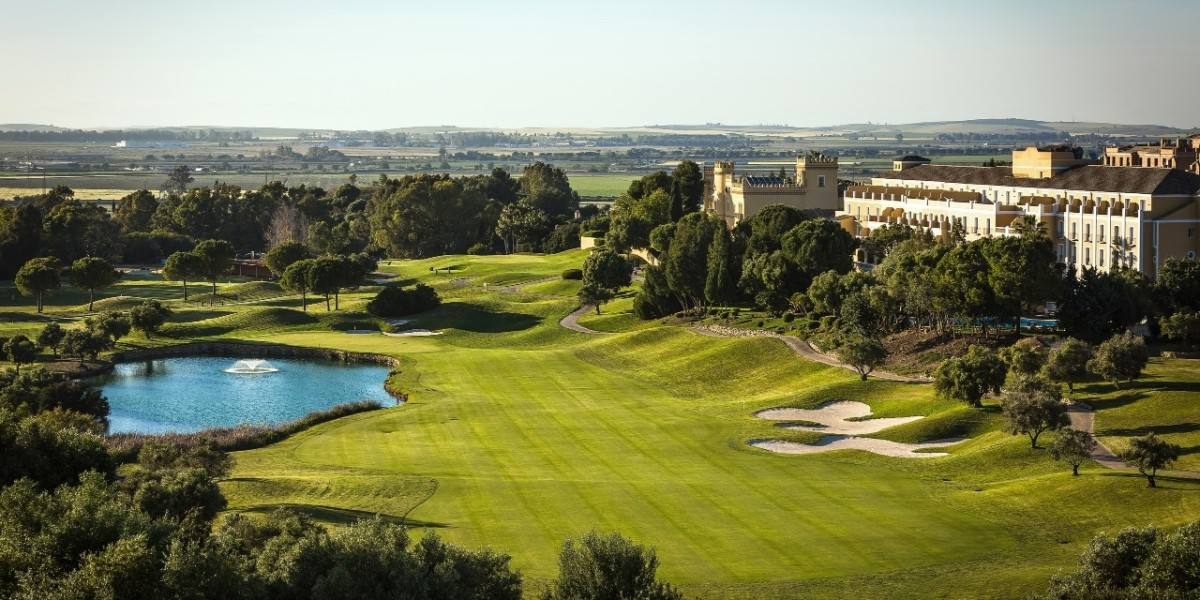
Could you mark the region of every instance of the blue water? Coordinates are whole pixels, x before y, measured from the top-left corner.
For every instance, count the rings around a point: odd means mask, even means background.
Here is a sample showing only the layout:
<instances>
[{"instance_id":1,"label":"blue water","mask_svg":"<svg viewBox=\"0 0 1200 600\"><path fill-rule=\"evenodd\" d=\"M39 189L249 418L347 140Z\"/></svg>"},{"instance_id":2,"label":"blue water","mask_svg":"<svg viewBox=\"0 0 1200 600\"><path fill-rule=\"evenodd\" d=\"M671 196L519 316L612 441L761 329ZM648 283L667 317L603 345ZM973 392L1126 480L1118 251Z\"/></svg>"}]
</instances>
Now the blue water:
<instances>
[{"instance_id":1,"label":"blue water","mask_svg":"<svg viewBox=\"0 0 1200 600\"><path fill-rule=\"evenodd\" d=\"M268 359L278 372L255 374L234 374L223 372L238 359L223 357L191 357L166 359L116 365L114 373L95 379L110 403L109 433L142 433L191 432L207 428L251 424L267 425L288 421L340 404L362 400L375 400L388 406L394 401L383 387L388 371L384 366L290 359Z\"/></svg>"}]
</instances>

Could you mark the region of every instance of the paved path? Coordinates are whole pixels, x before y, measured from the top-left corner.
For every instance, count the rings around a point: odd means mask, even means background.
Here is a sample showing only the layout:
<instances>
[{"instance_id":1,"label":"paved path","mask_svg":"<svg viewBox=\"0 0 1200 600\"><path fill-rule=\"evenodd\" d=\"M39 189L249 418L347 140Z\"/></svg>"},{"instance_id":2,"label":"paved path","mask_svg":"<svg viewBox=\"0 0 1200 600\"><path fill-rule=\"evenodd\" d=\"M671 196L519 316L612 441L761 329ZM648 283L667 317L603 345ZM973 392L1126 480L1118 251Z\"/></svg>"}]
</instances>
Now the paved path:
<instances>
[{"instance_id":1,"label":"paved path","mask_svg":"<svg viewBox=\"0 0 1200 600\"><path fill-rule=\"evenodd\" d=\"M1105 468L1126 473L1137 473L1136 469L1128 466L1106 446L1095 437L1094 429L1095 413L1093 407L1081 402L1073 402L1068 411L1071 429L1088 432L1096 443L1090 453L1093 460ZM1160 471L1159 477L1170 477L1190 479L1200 479L1200 472L1179 470Z\"/></svg>"},{"instance_id":2,"label":"paved path","mask_svg":"<svg viewBox=\"0 0 1200 600\"><path fill-rule=\"evenodd\" d=\"M756 330L751 330L713 325L693 326L693 331L702 335L717 337L771 337L782 340L796 355L811 361L857 372L852 366L841 362L835 358L821 352L810 343L795 336L784 335L768 331ZM869 376L882 380L909 383L930 383L929 379L923 377L902 375L885 371L876 370L871 372Z\"/></svg>"},{"instance_id":3,"label":"paved path","mask_svg":"<svg viewBox=\"0 0 1200 600\"><path fill-rule=\"evenodd\" d=\"M577 332L587 334L604 335L609 332L596 331L579 324L577 319L587 312L595 309L594 305L589 304L585 304L563 317L560 321L560 325L565 328Z\"/></svg>"}]
</instances>

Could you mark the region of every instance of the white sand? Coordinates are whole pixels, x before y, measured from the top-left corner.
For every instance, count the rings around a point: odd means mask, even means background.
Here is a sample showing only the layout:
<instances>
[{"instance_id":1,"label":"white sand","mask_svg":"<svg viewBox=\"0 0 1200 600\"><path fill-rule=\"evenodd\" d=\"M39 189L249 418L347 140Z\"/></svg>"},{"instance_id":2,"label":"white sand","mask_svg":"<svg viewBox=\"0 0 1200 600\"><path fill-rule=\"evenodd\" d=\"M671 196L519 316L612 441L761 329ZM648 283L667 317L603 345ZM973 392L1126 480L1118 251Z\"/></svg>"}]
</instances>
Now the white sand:
<instances>
[{"instance_id":1,"label":"white sand","mask_svg":"<svg viewBox=\"0 0 1200 600\"><path fill-rule=\"evenodd\" d=\"M827 403L816 409L777 408L760 411L754 415L767 420L788 421L805 421L819 424L819 426L795 425L785 427L789 429L847 435L864 435L878 432L890 427L920 420L923 416L884 418L861 420L850 420L871 416L871 408L865 403L853 401L836 401Z\"/></svg>"},{"instance_id":2,"label":"white sand","mask_svg":"<svg viewBox=\"0 0 1200 600\"><path fill-rule=\"evenodd\" d=\"M814 445L778 440L767 440L752 442L751 445L772 452L787 454L809 454L845 450L861 450L885 456L908 458L929 458L947 456L945 452L915 452L918 450L947 447L958 443L963 439L953 439L913 444L868 438L837 436L826 436Z\"/></svg>"},{"instance_id":3,"label":"white sand","mask_svg":"<svg viewBox=\"0 0 1200 600\"><path fill-rule=\"evenodd\" d=\"M394 337L422 337L443 335L440 331L436 332L425 329L412 329L407 331L391 333L393 332L383 332L384 335Z\"/></svg>"}]
</instances>

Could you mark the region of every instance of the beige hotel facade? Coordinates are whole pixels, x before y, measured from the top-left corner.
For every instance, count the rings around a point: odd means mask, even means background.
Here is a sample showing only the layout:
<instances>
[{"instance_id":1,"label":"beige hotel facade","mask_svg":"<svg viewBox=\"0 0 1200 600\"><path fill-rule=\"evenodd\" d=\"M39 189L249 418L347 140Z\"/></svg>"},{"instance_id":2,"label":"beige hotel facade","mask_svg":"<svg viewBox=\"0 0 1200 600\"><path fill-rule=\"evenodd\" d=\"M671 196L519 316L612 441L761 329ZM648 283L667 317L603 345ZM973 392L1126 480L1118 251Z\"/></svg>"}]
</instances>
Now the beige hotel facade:
<instances>
[{"instance_id":1,"label":"beige hotel facade","mask_svg":"<svg viewBox=\"0 0 1200 600\"><path fill-rule=\"evenodd\" d=\"M893 162L893 171L879 174L868 184L847 187L837 216L855 236L868 236L871 230L890 223L901 223L940 234L958 224L968 240L995 235L1012 235L1015 219L1032 216L1052 237L1060 263L1106 271L1120 267L1136 269L1152 277L1168 257L1196 258L1200 250L1200 176L1197 163L1180 160L1146 159L1153 147L1112 150L1101 164L1083 159L1080 150L1067 147L1031 148L1013 151L1011 168L935 165L918 156L906 156ZM1161 155L1186 159L1200 147L1200 135L1181 141L1163 141ZM867 262L875 257L859 257Z\"/></svg>"}]
</instances>

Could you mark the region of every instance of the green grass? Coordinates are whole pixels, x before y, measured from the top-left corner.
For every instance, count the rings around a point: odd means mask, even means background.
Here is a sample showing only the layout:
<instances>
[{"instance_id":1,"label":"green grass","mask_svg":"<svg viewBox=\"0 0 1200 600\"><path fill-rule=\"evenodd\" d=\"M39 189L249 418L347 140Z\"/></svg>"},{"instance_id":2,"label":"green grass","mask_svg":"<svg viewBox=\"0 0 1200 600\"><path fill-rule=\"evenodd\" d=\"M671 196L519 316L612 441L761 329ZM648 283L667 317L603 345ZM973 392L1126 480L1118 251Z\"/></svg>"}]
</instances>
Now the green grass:
<instances>
[{"instance_id":1,"label":"green grass","mask_svg":"<svg viewBox=\"0 0 1200 600\"><path fill-rule=\"evenodd\" d=\"M581 196L606 196L613 197L618 196L628 190L630 183L641 176L632 174L569 174L571 188Z\"/></svg>"},{"instance_id":2,"label":"green grass","mask_svg":"<svg viewBox=\"0 0 1200 600\"><path fill-rule=\"evenodd\" d=\"M1131 384L1122 384L1119 389L1109 384L1099 383L1083 386L1081 392L1092 397L1087 401L1100 411L1095 424L1097 434L1110 449L1119 452L1127 447L1129 439L1153 432L1165 440L1182 446L1185 451L1175 466L1183 469L1200 470L1200 360L1171 360L1155 358L1150 363L1144 376Z\"/></svg>"},{"instance_id":3,"label":"green grass","mask_svg":"<svg viewBox=\"0 0 1200 600\"><path fill-rule=\"evenodd\" d=\"M232 510L256 513L287 505L335 525L376 512L469 546L489 546L510 554L534 590L555 573L558 544L591 529L614 530L657 548L664 577L705 598L839 597L854 598L1018 597L1043 587L1053 572L1070 566L1093 534L1133 524L1177 524L1200 517L1200 484L1166 479L1159 490L1147 490L1138 478L1088 465L1076 479L1021 437L1002 433L994 405L979 411L935 398L928 386L857 380L853 373L798 360L777 339L704 337L678 327L636 321L627 294L580 322L611 335L594 336L565 331L556 322L576 305L577 282L561 281L559 273L582 262L582 250L548 256L457 256L380 264L404 283L425 282L437 288L445 302L405 325L445 331L440 337L406 338L339 333L341 323L376 321L361 311L371 290L342 295L342 311L330 313L314 302L304 314L293 295L209 308L176 300L176 286L147 280L123 282L108 294L160 296L179 310L166 330L174 339L225 338L387 353L401 361L393 382L410 395L408 405L327 422L272 446L236 454L234 474L222 484ZM747 440L772 437L811 441L815 434L788 432L752 414L772 406L810 407L835 398L866 401L878 416L929 415L925 419L880 434L901 442L970 436L947 457L916 461L850 452L803 456L776 455L747 446ZM1097 405L1102 433L1191 422L1187 395L1200 375L1198 360L1155 360L1144 383L1116 392L1104 385L1085 386L1078 396ZM49 310L55 317L78 317L78 293L65 289ZM4 327L39 327L27 306L11 306ZM1198 447L1194 431L1174 431L1176 442Z\"/></svg>"}]
</instances>

